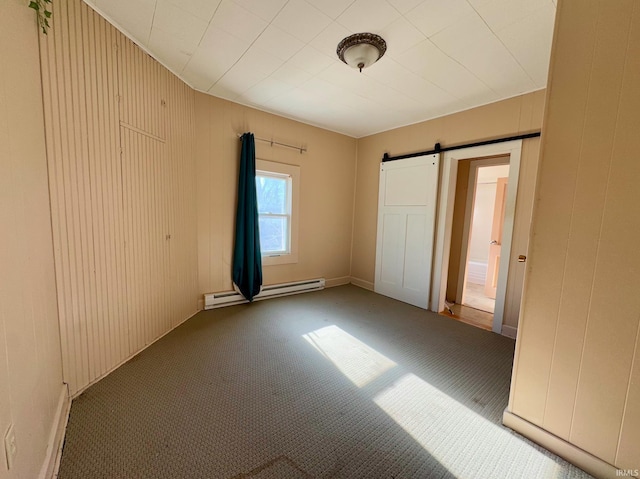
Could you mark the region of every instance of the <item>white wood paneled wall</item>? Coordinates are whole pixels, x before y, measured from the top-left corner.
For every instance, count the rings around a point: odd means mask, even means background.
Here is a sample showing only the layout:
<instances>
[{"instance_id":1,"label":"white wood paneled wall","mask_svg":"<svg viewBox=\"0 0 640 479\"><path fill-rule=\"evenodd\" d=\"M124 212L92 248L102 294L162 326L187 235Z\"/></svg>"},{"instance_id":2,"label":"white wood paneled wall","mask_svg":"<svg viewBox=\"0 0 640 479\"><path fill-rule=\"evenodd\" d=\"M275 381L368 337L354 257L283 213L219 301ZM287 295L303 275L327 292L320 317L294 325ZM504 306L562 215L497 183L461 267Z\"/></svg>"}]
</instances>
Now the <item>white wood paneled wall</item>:
<instances>
[{"instance_id":1,"label":"white wood paneled wall","mask_svg":"<svg viewBox=\"0 0 640 479\"><path fill-rule=\"evenodd\" d=\"M167 164L169 179L169 229L171 233L170 248L170 294L172 308L171 323L174 327L193 314L197 309L198 298L201 298L198 282L197 215L195 134L195 93L189 86L170 73L167 80L167 106L169 114L167 124L167 140L169 160Z\"/></svg>"},{"instance_id":2,"label":"white wood paneled wall","mask_svg":"<svg viewBox=\"0 0 640 479\"><path fill-rule=\"evenodd\" d=\"M640 110L640 2L632 0L584 2L559 1L540 160L525 285L509 407L510 412L549 433L547 437L554 441L558 438L621 470L633 470L640 468L640 274L640 190L636 181L640 178L640 137L638 133Z\"/></svg>"},{"instance_id":3,"label":"white wood paneled wall","mask_svg":"<svg viewBox=\"0 0 640 479\"><path fill-rule=\"evenodd\" d=\"M197 310L197 270L194 141L194 92L79 0L69 0L54 4L54 25L46 37L41 37L43 87L55 257L64 375L72 395L91 384L191 315Z\"/></svg>"}]
</instances>

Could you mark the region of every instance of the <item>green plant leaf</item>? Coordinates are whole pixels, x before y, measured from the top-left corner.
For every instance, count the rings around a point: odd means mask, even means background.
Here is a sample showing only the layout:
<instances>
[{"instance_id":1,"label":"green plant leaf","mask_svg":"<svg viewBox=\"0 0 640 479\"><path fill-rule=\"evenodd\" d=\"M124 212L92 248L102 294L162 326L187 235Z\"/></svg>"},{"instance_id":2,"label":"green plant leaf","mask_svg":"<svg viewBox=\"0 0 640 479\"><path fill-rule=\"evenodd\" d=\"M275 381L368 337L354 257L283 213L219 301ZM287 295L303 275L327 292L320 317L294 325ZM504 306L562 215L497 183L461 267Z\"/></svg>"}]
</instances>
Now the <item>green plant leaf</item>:
<instances>
[{"instance_id":1,"label":"green plant leaf","mask_svg":"<svg viewBox=\"0 0 640 479\"><path fill-rule=\"evenodd\" d=\"M50 27L50 24L48 20L52 17L52 11L46 8L46 4L52 4L54 0L30 0L28 7L36 11L37 19L37 24L44 34L47 34Z\"/></svg>"}]
</instances>

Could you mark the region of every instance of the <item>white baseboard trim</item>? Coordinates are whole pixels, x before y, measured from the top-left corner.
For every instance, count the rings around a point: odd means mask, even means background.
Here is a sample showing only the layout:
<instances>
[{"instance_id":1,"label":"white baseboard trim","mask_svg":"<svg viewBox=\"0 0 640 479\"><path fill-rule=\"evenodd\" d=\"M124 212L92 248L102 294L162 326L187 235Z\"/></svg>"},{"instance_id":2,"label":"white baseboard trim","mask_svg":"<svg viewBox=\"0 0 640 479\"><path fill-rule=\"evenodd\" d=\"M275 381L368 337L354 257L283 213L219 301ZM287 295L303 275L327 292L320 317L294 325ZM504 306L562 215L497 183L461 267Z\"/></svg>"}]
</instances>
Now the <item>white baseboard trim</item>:
<instances>
[{"instance_id":1,"label":"white baseboard trim","mask_svg":"<svg viewBox=\"0 0 640 479\"><path fill-rule=\"evenodd\" d=\"M343 277L328 279L325 282L325 287L328 288L343 285L348 284L352 281L350 276L346 276L344 277Z\"/></svg>"},{"instance_id":2,"label":"white baseboard trim","mask_svg":"<svg viewBox=\"0 0 640 479\"><path fill-rule=\"evenodd\" d=\"M355 277L351 277L350 279L350 283L367 290L374 291L374 283L360 279Z\"/></svg>"},{"instance_id":3,"label":"white baseboard trim","mask_svg":"<svg viewBox=\"0 0 640 479\"><path fill-rule=\"evenodd\" d=\"M504 325L503 325L501 330L501 334L504 336L514 339L516 339L517 333L517 328L512 326Z\"/></svg>"},{"instance_id":4,"label":"white baseboard trim","mask_svg":"<svg viewBox=\"0 0 640 479\"><path fill-rule=\"evenodd\" d=\"M48 445L44 461L38 479L52 479L57 477L58 470L62 453L62 448L64 444L64 438L70 410L71 402L69 398L67 384L62 384L58 405L56 409L56 415L54 419L48 440Z\"/></svg>"},{"instance_id":5,"label":"white baseboard trim","mask_svg":"<svg viewBox=\"0 0 640 479\"><path fill-rule=\"evenodd\" d=\"M506 410L503 415L503 424L531 440L542 446L551 452L559 456L595 477L605 479L617 477L615 467L568 442Z\"/></svg>"},{"instance_id":6,"label":"white baseboard trim","mask_svg":"<svg viewBox=\"0 0 640 479\"><path fill-rule=\"evenodd\" d=\"M171 327L171 328L153 340L148 344L137 351L130 355L110 369L103 374L92 381L88 384L84 386L74 393L71 397L72 400L79 396L81 394L87 389L111 373L156 342L158 341L175 329L188 320L200 312L201 311L196 311L191 314Z\"/></svg>"}]
</instances>

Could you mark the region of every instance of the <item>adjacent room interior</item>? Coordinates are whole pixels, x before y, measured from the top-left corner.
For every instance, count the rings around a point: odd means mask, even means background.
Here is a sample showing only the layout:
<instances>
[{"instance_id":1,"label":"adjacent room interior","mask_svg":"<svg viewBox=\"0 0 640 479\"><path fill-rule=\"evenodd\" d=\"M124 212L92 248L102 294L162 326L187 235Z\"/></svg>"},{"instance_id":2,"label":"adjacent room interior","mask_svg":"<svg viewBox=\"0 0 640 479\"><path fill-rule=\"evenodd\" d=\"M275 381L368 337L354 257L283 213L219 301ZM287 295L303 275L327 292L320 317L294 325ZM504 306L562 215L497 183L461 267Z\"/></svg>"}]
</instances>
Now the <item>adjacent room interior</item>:
<instances>
[{"instance_id":1,"label":"adjacent room interior","mask_svg":"<svg viewBox=\"0 0 640 479\"><path fill-rule=\"evenodd\" d=\"M500 267L502 233L504 221L509 171L508 157L469 160L463 160L458 164L459 170L456 185L448 279L447 284L447 307L444 312L459 320L488 330L492 329Z\"/></svg>"},{"instance_id":2,"label":"adjacent room interior","mask_svg":"<svg viewBox=\"0 0 640 479\"><path fill-rule=\"evenodd\" d=\"M289 0L135 0L3 0L0 4L0 222L2 230L0 253L0 479L115 477L327 478L412 477L615 477L636 475L640 465L640 253L634 245L640 233L640 135L640 3L633 0L578 2L567 0L351 1ZM237 212L241 155L250 132L255 138L255 200L262 288L250 305L234 287Z\"/></svg>"}]
</instances>

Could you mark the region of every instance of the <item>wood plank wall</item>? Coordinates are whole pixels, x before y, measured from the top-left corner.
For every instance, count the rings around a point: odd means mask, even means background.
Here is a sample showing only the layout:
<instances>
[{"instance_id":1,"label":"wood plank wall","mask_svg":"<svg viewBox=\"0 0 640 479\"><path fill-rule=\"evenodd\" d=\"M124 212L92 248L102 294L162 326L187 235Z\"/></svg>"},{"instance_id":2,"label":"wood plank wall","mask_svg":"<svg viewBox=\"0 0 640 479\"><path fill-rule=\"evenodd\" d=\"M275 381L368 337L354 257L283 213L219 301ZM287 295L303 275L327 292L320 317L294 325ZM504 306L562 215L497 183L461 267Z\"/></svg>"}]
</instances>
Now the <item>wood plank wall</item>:
<instances>
[{"instance_id":1,"label":"wood plank wall","mask_svg":"<svg viewBox=\"0 0 640 479\"><path fill-rule=\"evenodd\" d=\"M53 29L42 39L41 54L49 176L64 376L72 394L79 392L197 311L197 265L194 142L194 92L79 0L54 3Z\"/></svg>"},{"instance_id":2,"label":"wood plank wall","mask_svg":"<svg viewBox=\"0 0 640 479\"><path fill-rule=\"evenodd\" d=\"M503 327L503 334L512 335L518 326L526 267L526 263L518 262L518 256L522 254L526 256L529 249L529 237L539 159L540 138L532 138L522 142L522 147L518 185L518 191L512 240L512 246L506 291Z\"/></svg>"},{"instance_id":3,"label":"wood plank wall","mask_svg":"<svg viewBox=\"0 0 640 479\"><path fill-rule=\"evenodd\" d=\"M559 1L536 199L532 225L531 247L515 362L509 411L618 468L634 470L640 468L640 248L640 190L636 181L640 178L640 136L638 132L640 112L640 2L633 0L592 0L588 2Z\"/></svg>"}]
</instances>

